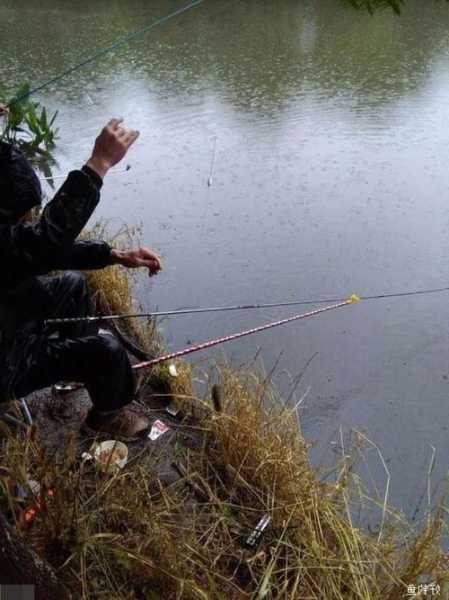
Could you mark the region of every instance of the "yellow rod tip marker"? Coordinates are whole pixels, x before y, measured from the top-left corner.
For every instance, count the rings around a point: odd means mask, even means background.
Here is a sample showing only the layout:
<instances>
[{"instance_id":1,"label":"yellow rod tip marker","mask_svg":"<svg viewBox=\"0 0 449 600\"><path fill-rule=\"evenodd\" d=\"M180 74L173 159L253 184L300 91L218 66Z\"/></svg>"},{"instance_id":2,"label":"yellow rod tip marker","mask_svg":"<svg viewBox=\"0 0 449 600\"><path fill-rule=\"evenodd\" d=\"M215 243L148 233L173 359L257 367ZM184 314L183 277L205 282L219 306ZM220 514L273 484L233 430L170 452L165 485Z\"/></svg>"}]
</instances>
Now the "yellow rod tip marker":
<instances>
[{"instance_id":1,"label":"yellow rod tip marker","mask_svg":"<svg viewBox=\"0 0 449 600\"><path fill-rule=\"evenodd\" d=\"M360 301L361 299L358 295L354 294L352 294L349 299L350 302L352 303L356 303Z\"/></svg>"}]
</instances>

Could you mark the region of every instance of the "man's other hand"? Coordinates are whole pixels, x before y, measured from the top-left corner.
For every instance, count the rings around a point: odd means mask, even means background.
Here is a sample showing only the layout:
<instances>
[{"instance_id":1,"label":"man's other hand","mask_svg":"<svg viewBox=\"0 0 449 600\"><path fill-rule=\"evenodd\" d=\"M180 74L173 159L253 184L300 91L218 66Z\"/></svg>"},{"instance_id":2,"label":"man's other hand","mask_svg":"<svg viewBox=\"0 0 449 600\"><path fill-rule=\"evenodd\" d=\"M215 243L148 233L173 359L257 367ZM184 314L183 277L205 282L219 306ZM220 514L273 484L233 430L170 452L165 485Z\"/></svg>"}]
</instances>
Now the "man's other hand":
<instances>
[{"instance_id":1,"label":"man's other hand","mask_svg":"<svg viewBox=\"0 0 449 600\"><path fill-rule=\"evenodd\" d=\"M96 139L92 155L86 165L92 168L102 179L106 175L107 171L123 159L131 145L135 142L139 135L138 131L128 129L122 126L123 119L114 118L106 125Z\"/></svg>"},{"instance_id":2,"label":"man's other hand","mask_svg":"<svg viewBox=\"0 0 449 600\"><path fill-rule=\"evenodd\" d=\"M155 251L146 247L142 247L135 250L129 250L125 251L114 249L111 251L111 255L113 264L119 264L127 268L135 268L144 267L148 269L150 277L157 274L162 268L162 261L160 255Z\"/></svg>"}]
</instances>

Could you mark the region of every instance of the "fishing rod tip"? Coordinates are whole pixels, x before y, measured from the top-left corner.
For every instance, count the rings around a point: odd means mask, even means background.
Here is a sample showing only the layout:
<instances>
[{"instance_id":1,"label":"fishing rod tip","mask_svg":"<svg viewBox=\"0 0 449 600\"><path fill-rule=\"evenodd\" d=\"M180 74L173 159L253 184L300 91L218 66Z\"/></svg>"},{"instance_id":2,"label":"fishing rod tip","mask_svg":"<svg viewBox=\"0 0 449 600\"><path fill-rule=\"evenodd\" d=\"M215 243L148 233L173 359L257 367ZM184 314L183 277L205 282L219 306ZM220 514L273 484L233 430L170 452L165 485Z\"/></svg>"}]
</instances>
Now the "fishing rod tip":
<instances>
[{"instance_id":1,"label":"fishing rod tip","mask_svg":"<svg viewBox=\"0 0 449 600\"><path fill-rule=\"evenodd\" d=\"M359 302L362 299L356 294L352 294L348 299L349 303L351 303L351 304Z\"/></svg>"}]
</instances>

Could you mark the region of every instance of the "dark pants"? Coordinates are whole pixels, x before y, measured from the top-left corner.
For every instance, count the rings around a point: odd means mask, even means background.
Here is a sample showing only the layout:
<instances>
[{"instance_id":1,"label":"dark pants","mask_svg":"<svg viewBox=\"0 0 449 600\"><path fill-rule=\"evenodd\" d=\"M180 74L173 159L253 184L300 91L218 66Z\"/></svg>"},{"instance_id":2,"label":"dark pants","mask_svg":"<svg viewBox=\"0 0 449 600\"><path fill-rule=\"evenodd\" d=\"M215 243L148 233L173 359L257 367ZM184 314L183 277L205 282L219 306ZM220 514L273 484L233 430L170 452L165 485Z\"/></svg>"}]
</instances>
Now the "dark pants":
<instances>
[{"instance_id":1,"label":"dark pants","mask_svg":"<svg viewBox=\"0 0 449 600\"><path fill-rule=\"evenodd\" d=\"M41 325L46 318L62 318L87 316L90 311L90 302L86 279L82 274L75 272L67 272L59 276L37 278L32 282L33 293L21 297L29 303L29 312L33 319L18 327L8 357L9 368L5 383L9 396L22 397L32 392L49 386L62 380L80 382L84 384L97 411L107 412L119 409L133 400L135 391L134 380L129 358L120 343L112 335L96 335L96 329L86 323L49 326ZM48 337L56 331L60 337Z\"/></svg>"}]
</instances>

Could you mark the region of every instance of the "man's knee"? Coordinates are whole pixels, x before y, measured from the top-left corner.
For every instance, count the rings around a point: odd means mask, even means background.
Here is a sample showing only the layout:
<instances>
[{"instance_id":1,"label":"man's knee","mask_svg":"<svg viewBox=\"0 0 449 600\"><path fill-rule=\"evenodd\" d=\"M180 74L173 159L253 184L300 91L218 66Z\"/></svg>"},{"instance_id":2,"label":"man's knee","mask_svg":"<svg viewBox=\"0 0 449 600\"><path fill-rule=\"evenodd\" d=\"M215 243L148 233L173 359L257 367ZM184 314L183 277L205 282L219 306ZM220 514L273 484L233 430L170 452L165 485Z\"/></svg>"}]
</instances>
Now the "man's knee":
<instances>
[{"instance_id":1,"label":"man's knee","mask_svg":"<svg viewBox=\"0 0 449 600\"><path fill-rule=\"evenodd\" d=\"M102 363L106 364L112 367L118 365L130 365L129 359L125 349L116 337L112 335L106 334L104 335L98 335L97 338L99 357Z\"/></svg>"},{"instance_id":2,"label":"man's knee","mask_svg":"<svg viewBox=\"0 0 449 600\"><path fill-rule=\"evenodd\" d=\"M71 291L74 295L85 295L88 291L88 287L86 275L80 272L76 271L67 271L61 275L64 286Z\"/></svg>"}]
</instances>

